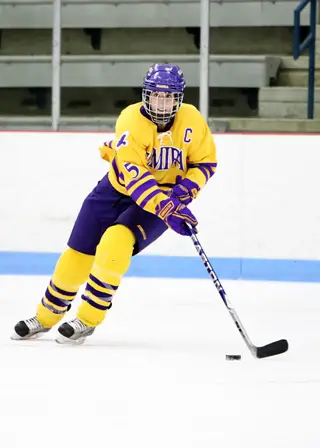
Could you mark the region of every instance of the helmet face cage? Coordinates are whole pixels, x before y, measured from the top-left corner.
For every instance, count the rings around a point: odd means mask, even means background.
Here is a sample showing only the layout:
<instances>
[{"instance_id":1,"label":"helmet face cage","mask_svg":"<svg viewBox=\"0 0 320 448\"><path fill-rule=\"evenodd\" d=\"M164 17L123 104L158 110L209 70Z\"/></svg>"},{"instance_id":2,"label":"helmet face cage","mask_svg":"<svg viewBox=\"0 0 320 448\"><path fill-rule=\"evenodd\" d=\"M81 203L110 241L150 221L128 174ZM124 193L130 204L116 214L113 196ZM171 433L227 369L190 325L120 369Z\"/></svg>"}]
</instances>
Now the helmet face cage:
<instances>
[{"instance_id":1,"label":"helmet face cage","mask_svg":"<svg viewBox=\"0 0 320 448\"><path fill-rule=\"evenodd\" d=\"M184 96L182 92L166 92L156 91L144 88L143 87L142 94L142 99L143 105L147 113L150 117L153 122L157 124L166 124L170 122L174 117L177 112L181 106Z\"/></svg>"},{"instance_id":2,"label":"helmet face cage","mask_svg":"<svg viewBox=\"0 0 320 448\"><path fill-rule=\"evenodd\" d=\"M147 113L152 121L157 124L167 124L172 120L182 104L184 94L183 93L186 85L182 71L177 65L161 64L155 64L149 68L149 69L143 83L142 98L143 105Z\"/></svg>"}]
</instances>

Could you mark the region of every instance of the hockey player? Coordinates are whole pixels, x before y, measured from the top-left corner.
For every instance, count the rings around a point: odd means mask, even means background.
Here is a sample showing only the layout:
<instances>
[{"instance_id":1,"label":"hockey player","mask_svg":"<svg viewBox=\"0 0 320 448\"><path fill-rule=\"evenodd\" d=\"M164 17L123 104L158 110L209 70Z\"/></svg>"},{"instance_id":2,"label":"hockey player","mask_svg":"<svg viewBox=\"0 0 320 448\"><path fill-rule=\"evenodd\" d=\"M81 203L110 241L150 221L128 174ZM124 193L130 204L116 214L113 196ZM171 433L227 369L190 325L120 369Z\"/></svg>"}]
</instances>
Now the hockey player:
<instances>
[{"instance_id":1,"label":"hockey player","mask_svg":"<svg viewBox=\"0 0 320 448\"><path fill-rule=\"evenodd\" d=\"M155 64L148 71L143 81L142 102L131 105L123 110L117 120L115 140L100 148L101 156L110 163L110 170L84 200L68 241L68 249L60 256L50 281L33 318L17 322L12 339L25 339L39 337L60 322L70 308L81 285L86 284L76 318L59 326L56 341L60 343L81 343L101 324L112 305L113 297L118 289L123 276L129 268L131 257L139 253L163 234L169 228L181 235L189 235L185 222L195 227L198 221L188 207L214 173L217 165L215 144L206 122L195 106L182 103L186 83L182 72L177 65Z\"/></svg>"}]
</instances>

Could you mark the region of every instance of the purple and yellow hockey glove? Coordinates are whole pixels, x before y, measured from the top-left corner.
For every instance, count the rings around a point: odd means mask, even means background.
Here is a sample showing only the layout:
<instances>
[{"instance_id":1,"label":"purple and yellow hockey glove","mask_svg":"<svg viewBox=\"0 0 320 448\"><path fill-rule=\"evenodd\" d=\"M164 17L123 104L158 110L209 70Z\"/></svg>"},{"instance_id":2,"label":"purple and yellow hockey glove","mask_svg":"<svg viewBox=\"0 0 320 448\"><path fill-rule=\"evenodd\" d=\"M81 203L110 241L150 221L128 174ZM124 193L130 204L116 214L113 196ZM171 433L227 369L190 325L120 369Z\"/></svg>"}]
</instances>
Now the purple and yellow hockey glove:
<instances>
[{"instance_id":1,"label":"purple and yellow hockey glove","mask_svg":"<svg viewBox=\"0 0 320 448\"><path fill-rule=\"evenodd\" d=\"M190 224L195 228L197 227L198 221L192 213L187 207L174 197L169 198L161 201L159 205L156 206L156 215L162 219L166 224L167 226L171 228L176 232L181 235L190 235L190 232L186 225L186 222Z\"/></svg>"},{"instance_id":2,"label":"purple and yellow hockey glove","mask_svg":"<svg viewBox=\"0 0 320 448\"><path fill-rule=\"evenodd\" d=\"M200 190L199 186L194 182L190 180L187 178L182 178L182 176L177 176L176 181L176 185L172 188L170 196L172 197L172 196L178 199L182 204L187 205L194 199L195 199L198 194Z\"/></svg>"}]
</instances>

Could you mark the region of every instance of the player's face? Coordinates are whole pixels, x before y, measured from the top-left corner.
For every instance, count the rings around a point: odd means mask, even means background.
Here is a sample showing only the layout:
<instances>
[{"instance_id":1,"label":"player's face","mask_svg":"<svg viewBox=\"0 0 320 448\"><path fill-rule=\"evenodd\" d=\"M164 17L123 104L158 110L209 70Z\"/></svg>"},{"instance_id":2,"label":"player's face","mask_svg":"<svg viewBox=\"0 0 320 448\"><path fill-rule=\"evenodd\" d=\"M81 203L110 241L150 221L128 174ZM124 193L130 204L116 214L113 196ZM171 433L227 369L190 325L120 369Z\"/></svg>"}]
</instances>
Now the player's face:
<instances>
[{"instance_id":1,"label":"player's face","mask_svg":"<svg viewBox=\"0 0 320 448\"><path fill-rule=\"evenodd\" d=\"M153 112L159 115L164 114L170 114L173 110L175 103L174 95L173 93L165 92L152 92L150 96L150 106Z\"/></svg>"}]
</instances>

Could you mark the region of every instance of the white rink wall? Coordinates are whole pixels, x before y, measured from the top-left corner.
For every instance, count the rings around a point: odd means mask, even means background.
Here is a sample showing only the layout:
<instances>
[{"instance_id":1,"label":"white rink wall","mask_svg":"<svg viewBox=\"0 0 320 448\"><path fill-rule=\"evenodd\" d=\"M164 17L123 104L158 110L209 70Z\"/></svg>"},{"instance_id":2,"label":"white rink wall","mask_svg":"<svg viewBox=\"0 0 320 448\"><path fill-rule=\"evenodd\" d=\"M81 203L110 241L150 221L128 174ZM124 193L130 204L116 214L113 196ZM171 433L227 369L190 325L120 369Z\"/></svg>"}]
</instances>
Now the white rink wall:
<instances>
[{"instance_id":1,"label":"white rink wall","mask_svg":"<svg viewBox=\"0 0 320 448\"><path fill-rule=\"evenodd\" d=\"M258 135L218 134L214 136L217 148L218 166L216 173L192 207L200 223L199 236L208 255L216 257L309 260L317 260L320 256L320 207L318 197L320 190L320 135ZM60 252L64 248L74 220L84 198L108 169L108 164L99 157L98 146L104 141L112 139L113 134L101 133L1 132L0 137L0 156L1 164L0 187L1 200L0 205L0 251ZM192 256L196 253L191 243L185 238L169 231L143 254Z\"/></svg>"}]
</instances>

